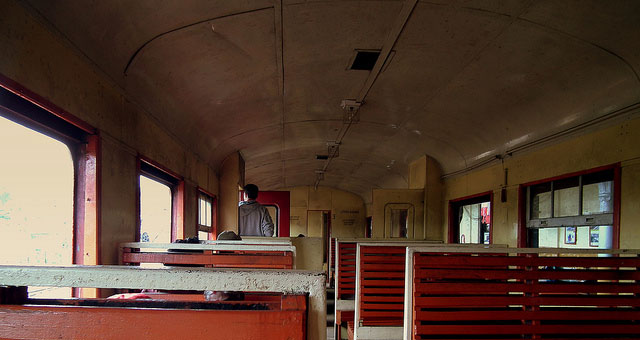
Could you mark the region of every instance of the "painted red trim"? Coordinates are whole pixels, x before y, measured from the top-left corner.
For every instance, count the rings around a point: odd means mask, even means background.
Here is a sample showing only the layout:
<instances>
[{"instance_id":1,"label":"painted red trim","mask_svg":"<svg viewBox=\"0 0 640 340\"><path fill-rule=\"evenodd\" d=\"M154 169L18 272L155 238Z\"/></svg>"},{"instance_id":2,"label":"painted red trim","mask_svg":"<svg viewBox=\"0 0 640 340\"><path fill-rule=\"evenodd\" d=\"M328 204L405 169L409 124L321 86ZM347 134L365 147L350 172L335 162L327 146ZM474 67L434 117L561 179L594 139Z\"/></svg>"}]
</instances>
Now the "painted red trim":
<instances>
[{"instance_id":1,"label":"painted red trim","mask_svg":"<svg viewBox=\"0 0 640 340\"><path fill-rule=\"evenodd\" d=\"M518 188L518 222L517 243L517 247L524 248L528 246L527 242L528 232L527 234L526 223L526 186L522 184Z\"/></svg>"},{"instance_id":2,"label":"painted red trim","mask_svg":"<svg viewBox=\"0 0 640 340\"><path fill-rule=\"evenodd\" d=\"M81 129L89 134L96 134L96 129L89 124L63 109L41 96L31 91L17 82L0 73L0 86L22 98L27 100L67 122Z\"/></svg>"},{"instance_id":3,"label":"painted red trim","mask_svg":"<svg viewBox=\"0 0 640 340\"><path fill-rule=\"evenodd\" d=\"M456 227L454 220L454 215L453 205L456 203L484 196L489 196L490 202L491 215L490 236L490 243L493 243L494 217L493 213L494 199L494 195L493 191L488 191L480 193L471 195L450 200L448 204L448 243L459 243L459 239L456 239L456 235L459 234L459 227Z\"/></svg>"},{"instance_id":4,"label":"painted red trim","mask_svg":"<svg viewBox=\"0 0 640 340\"><path fill-rule=\"evenodd\" d=\"M184 238L184 227L186 223L185 206L185 184L183 176L176 173L161 164L143 155L138 154L137 159L137 215L137 223L136 242L139 242L140 232L140 182L139 177L142 173L141 168L141 163L143 162L161 171L174 178L177 182L175 185L170 185L172 197L171 238L172 242L180 238Z\"/></svg>"},{"instance_id":5,"label":"painted red trim","mask_svg":"<svg viewBox=\"0 0 640 340\"><path fill-rule=\"evenodd\" d=\"M489 244L493 244L493 236L495 227L495 223L494 218L495 217L494 212L494 195L493 191L491 191L490 196L490 220L489 231L490 233ZM479 243L484 243L484 240L480 240L483 241Z\"/></svg>"},{"instance_id":6,"label":"painted red trim","mask_svg":"<svg viewBox=\"0 0 640 340\"><path fill-rule=\"evenodd\" d=\"M453 205L451 201L449 201L448 206L448 243L453 244L451 243L456 243L455 240L455 236L453 230L454 229L453 224L454 216L453 209Z\"/></svg>"},{"instance_id":7,"label":"painted red trim","mask_svg":"<svg viewBox=\"0 0 640 340\"><path fill-rule=\"evenodd\" d=\"M468 200L479 197L489 195L493 195L493 191L491 190L489 191L488 191L476 194L458 198L450 200L449 202L454 203L461 201Z\"/></svg>"},{"instance_id":8,"label":"painted red trim","mask_svg":"<svg viewBox=\"0 0 640 340\"><path fill-rule=\"evenodd\" d=\"M217 198L215 197L218 196L206 190L199 186L196 187L198 188L196 188L198 192L203 193L213 198Z\"/></svg>"},{"instance_id":9,"label":"painted red trim","mask_svg":"<svg viewBox=\"0 0 640 340\"><path fill-rule=\"evenodd\" d=\"M597 172L613 169L620 166L618 162L614 164L607 165L585 170L579 171L565 174L553 177L542 179L520 184L523 186L530 186L549 182L568 178Z\"/></svg>"},{"instance_id":10,"label":"painted red trim","mask_svg":"<svg viewBox=\"0 0 640 340\"><path fill-rule=\"evenodd\" d=\"M141 195L140 185L141 165L141 160L139 156L136 159L136 189L135 187L136 193L135 203L136 205L136 226L134 234L134 238L133 238L135 242L140 242L141 222L140 213L141 215L141 199L140 195Z\"/></svg>"},{"instance_id":11,"label":"painted red trim","mask_svg":"<svg viewBox=\"0 0 640 340\"><path fill-rule=\"evenodd\" d=\"M212 205L214 209L213 208L212 219L212 232L211 239L215 240L217 239L218 231L219 220L218 219L218 201L217 197L214 197L214 201Z\"/></svg>"},{"instance_id":12,"label":"painted red trim","mask_svg":"<svg viewBox=\"0 0 640 340\"><path fill-rule=\"evenodd\" d=\"M612 249L620 249L620 223L621 201L621 163L616 163L614 170L614 200L613 223L613 240Z\"/></svg>"},{"instance_id":13,"label":"painted red trim","mask_svg":"<svg viewBox=\"0 0 640 340\"><path fill-rule=\"evenodd\" d=\"M153 160L152 159L141 154L138 154L138 159L164 172L172 177L173 177L178 181L183 181L184 177L173 171L161 164Z\"/></svg>"},{"instance_id":14,"label":"painted red trim","mask_svg":"<svg viewBox=\"0 0 640 340\"><path fill-rule=\"evenodd\" d=\"M278 207L279 211L278 232L279 234L276 236L283 237L290 237L290 191L260 191L256 200L261 204L266 205L274 205Z\"/></svg>"},{"instance_id":15,"label":"painted red trim","mask_svg":"<svg viewBox=\"0 0 640 340\"><path fill-rule=\"evenodd\" d=\"M182 179L179 183L172 188L172 212L171 235L171 242L184 238L185 214L185 183Z\"/></svg>"}]
</instances>

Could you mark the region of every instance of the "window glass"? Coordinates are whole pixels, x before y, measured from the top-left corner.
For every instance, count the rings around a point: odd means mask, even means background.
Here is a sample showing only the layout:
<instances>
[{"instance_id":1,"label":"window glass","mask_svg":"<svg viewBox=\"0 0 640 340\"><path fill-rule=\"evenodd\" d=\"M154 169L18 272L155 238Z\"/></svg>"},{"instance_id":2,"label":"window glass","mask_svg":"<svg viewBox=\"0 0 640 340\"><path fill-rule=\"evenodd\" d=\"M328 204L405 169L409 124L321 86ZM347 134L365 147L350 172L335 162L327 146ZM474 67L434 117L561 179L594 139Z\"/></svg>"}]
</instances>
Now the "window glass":
<instances>
[{"instance_id":1,"label":"window glass","mask_svg":"<svg viewBox=\"0 0 640 340\"><path fill-rule=\"evenodd\" d=\"M538 230L538 247L563 248L581 248L583 249L590 248L611 249L613 239L612 226L578 226L576 227L543 228Z\"/></svg>"},{"instance_id":2,"label":"window glass","mask_svg":"<svg viewBox=\"0 0 640 340\"><path fill-rule=\"evenodd\" d=\"M171 189L166 185L142 175L140 177L140 242L167 243L171 243L172 200Z\"/></svg>"},{"instance_id":3,"label":"window glass","mask_svg":"<svg viewBox=\"0 0 640 340\"><path fill-rule=\"evenodd\" d=\"M63 143L8 120L0 116L0 263L22 265L65 265L73 263L73 209L74 167L69 148ZM63 298L71 296L71 288L29 287L29 297Z\"/></svg>"},{"instance_id":4,"label":"window glass","mask_svg":"<svg viewBox=\"0 0 640 340\"><path fill-rule=\"evenodd\" d=\"M579 215L579 177L574 177L566 179L554 181L553 193L554 195L554 212L553 217L575 216Z\"/></svg>"},{"instance_id":5,"label":"window glass","mask_svg":"<svg viewBox=\"0 0 640 340\"><path fill-rule=\"evenodd\" d=\"M532 219L548 218L552 216L551 212L551 183L542 183L544 184L537 185L530 187L531 195L531 206L530 215Z\"/></svg>"},{"instance_id":6,"label":"window glass","mask_svg":"<svg viewBox=\"0 0 640 340\"><path fill-rule=\"evenodd\" d=\"M459 215L460 220L459 225L459 243L488 244L490 243L490 227L491 223L490 208L490 202L483 202L474 204L464 205L459 208Z\"/></svg>"},{"instance_id":7,"label":"window glass","mask_svg":"<svg viewBox=\"0 0 640 340\"><path fill-rule=\"evenodd\" d=\"M212 227L212 198L204 194L199 194L199 224L203 226Z\"/></svg>"},{"instance_id":8,"label":"window glass","mask_svg":"<svg viewBox=\"0 0 640 340\"><path fill-rule=\"evenodd\" d=\"M407 238L408 236L407 229L408 231L408 209L391 209L391 237L396 238Z\"/></svg>"},{"instance_id":9,"label":"window glass","mask_svg":"<svg viewBox=\"0 0 640 340\"><path fill-rule=\"evenodd\" d=\"M529 220L544 219L543 221L533 221L529 224L528 241L530 246L569 248L597 248L610 249L613 245L613 225L593 225L594 221L613 221L613 186L614 170L610 169L593 173L575 176L560 180L551 181L529 187L530 206ZM587 220L583 215L601 215ZM553 213L550 212L551 200L553 204ZM553 196L553 200L549 199Z\"/></svg>"},{"instance_id":10,"label":"window glass","mask_svg":"<svg viewBox=\"0 0 640 340\"><path fill-rule=\"evenodd\" d=\"M198 240L206 240L211 239L210 234L215 231L212 229L213 224L213 198L210 196L201 192L198 197Z\"/></svg>"},{"instance_id":11,"label":"window glass","mask_svg":"<svg viewBox=\"0 0 640 340\"><path fill-rule=\"evenodd\" d=\"M584 185L583 190L583 207L582 214L587 215L605 213L613 213L613 198L612 194L613 190L613 181L604 181L606 182L601 182Z\"/></svg>"}]
</instances>

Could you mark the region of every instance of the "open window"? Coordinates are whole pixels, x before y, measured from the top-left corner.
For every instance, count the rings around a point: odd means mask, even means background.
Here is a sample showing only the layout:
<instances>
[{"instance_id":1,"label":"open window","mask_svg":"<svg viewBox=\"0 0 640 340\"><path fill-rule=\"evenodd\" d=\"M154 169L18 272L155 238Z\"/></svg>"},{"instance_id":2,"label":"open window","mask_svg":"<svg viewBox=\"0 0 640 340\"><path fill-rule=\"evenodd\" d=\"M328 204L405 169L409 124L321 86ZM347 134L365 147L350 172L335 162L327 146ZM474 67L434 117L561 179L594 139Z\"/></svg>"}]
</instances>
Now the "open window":
<instances>
[{"instance_id":1,"label":"open window","mask_svg":"<svg viewBox=\"0 0 640 340\"><path fill-rule=\"evenodd\" d=\"M139 230L137 237L140 242L169 243L183 237L184 233L184 183L181 177L169 171L155 163L143 157L139 157Z\"/></svg>"},{"instance_id":2,"label":"open window","mask_svg":"<svg viewBox=\"0 0 640 340\"><path fill-rule=\"evenodd\" d=\"M37 265L99 264L97 242L99 215L98 201L99 197L98 174L99 139L94 129L36 95L12 83L6 79L0 79L0 174L0 264ZM29 287L30 297L61 298L73 296L92 296L89 290L72 290L68 288L49 288ZM16 89L20 90L20 96L15 93Z\"/></svg>"},{"instance_id":3,"label":"open window","mask_svg":"<svg viewBox=\"0 0 640 340\"><path fill-rule=\"evenodd\" d=\"M616 202L619 177L619 166L610 166L522 185L520 189L523 200L525 217L525 231L528 247L578 248L596 248L609 249L617 247L617 207L620 202Z\"/></svg>"},{"instance_id":4,"label":"open window","mask_svg":"<svg viewBox=\"0 0 640 340\"><path fill-rule=\"evenodd\" d=\"M493 192L487 192L476 195L456 199L449 202L449 243L492 244L492 210Z\"/></svg>"},{"instance_id":5,"label":"open window","mask_svg":"<svg viewBox=\"0 0 640 340\"><path fill-rule=\"evenodd\" d=\"M215 196L205 192L202 190L198 190L198 236L199 240L212 240L216 238L217 234L216 226L217 202Z\"/></svg>"}]
</instances>

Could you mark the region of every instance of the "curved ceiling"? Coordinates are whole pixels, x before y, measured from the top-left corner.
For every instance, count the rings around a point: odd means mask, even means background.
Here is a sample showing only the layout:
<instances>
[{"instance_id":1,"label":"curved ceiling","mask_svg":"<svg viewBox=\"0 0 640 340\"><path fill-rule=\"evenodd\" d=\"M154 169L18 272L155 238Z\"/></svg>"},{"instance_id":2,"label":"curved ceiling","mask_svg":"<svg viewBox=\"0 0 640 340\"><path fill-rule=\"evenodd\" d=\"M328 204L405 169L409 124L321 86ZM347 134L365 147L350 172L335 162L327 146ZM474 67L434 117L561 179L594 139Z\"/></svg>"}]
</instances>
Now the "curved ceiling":
<instances>
[{"instance_id":1,"label":"curved ceiling","mask_svg":"<svg viewBox=\"0 0 640 340\"><path fill-rule=\"evenodd\" d=\"M217 169L231 152L240 151L246 161L246 179L268 189L316 183L316 171L327 167L322 184L361 194L367 201L372 188L406 187L408 163L425 154L439 161L444 174L455 173L538 140L588 123L640 102L640 2L636 1L479 0L387 1L272 1L150 0L66 1L28 0L28 7L42 16L169 131ZM380 71L352 70L348 67L358 49L391 51ZM345 123L345 111L339 106L343 99L363 99L356 121ZM316 154L327 154L327 142L341 141L339 156L328 161L316 160Z\"/></svg>"}]
</instances>

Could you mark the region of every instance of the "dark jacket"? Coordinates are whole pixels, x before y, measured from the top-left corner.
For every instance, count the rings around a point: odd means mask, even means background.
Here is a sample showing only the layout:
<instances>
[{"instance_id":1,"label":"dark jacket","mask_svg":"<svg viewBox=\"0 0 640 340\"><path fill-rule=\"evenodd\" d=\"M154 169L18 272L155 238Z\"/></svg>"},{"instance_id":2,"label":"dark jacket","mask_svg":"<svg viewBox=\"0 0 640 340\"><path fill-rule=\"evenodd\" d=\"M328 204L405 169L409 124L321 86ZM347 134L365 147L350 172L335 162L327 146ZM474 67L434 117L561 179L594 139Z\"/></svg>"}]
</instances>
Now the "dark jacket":
<instances>
[{"instance_id":1,"label":"dark jacket","mask_svg":"<svg viewBox=\"0 0 640 340\"><path fill-rule=\"evenodd\" d=\"M269 237L273 236L274 230L274 225L270 216L266 208L256 201L242 201L238 209L238 219L239 235L244 236L264 236Z\"/></svg>"}]
</instances>

